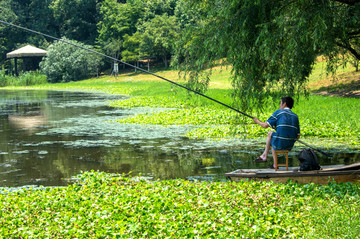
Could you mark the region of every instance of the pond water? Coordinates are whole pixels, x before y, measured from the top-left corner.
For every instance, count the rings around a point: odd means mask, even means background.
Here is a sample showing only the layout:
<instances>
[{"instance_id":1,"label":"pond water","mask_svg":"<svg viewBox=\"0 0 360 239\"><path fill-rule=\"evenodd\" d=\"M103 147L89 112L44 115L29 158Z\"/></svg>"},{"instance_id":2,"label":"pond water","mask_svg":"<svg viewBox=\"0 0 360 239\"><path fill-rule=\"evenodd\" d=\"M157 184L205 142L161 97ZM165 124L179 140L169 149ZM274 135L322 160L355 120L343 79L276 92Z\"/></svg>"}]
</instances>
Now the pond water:
<instances>
[{"instance_id":1,"label":"pond water","mask_svg":"<svg viewBox=\"0 0 360 239\"><path fill-rule=\"evenodd\" d=\"M109 101L125 99L125 96L119 96L67 91L22 91L1 90L0 95L0 130L1 134L0 149L0 187L9 187L29 185L60 186L69 184L71 177L83 171L97 170L115 173L138 175L155 179L212 179L216 177L222 177L224 173L240 168L269 167L264 164L255 164L252 159L258 156L264 146L263 142L252 140L232 140L215 142L206 140L191 140L183 136L192 126L177 126L165 127L150 125L131 125L114 122L114 120L130 116L139 113L170 109L137 108L133 109L117 109L106 106ZM297 165L296 159L291 157L290 164ZM296 149L291 155L296 156Z\"/></svg>"}]
</instances>

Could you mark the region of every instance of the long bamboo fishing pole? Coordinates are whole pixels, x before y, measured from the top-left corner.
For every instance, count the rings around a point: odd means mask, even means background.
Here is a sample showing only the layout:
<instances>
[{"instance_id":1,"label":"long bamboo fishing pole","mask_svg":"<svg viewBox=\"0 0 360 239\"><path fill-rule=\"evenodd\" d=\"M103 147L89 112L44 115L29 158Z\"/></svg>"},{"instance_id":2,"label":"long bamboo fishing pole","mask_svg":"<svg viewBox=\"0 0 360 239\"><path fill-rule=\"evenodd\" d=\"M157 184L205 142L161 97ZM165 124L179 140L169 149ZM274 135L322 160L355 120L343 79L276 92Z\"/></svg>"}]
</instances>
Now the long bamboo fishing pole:
<instances>
[{"instance_id":1,"label":"long bamboo fishing pole","mask_svg":"<svg viewBox=\"0 0 360 239\"><path fill-rule=\"evenodd\" d=\"M154 76L166 81L180 87L206 98L224 106L233 110L243 115L252 119L255 117L240 111L237 109L217 100L199 92L187 87L177 83L168 79L136 66L107 55L93 50L73 43L67 41L50 35L46 34L27 28L1 20L0 19L0 23L17 28L46 37L63 42L67 44L72 45L93 53L123 64L129 66L138 70ZM329 157L331 157L331 156L320 150L312 147L302 141L301 141L297 139L297 141L323 154Z\"/></svg>"}]
</instances>

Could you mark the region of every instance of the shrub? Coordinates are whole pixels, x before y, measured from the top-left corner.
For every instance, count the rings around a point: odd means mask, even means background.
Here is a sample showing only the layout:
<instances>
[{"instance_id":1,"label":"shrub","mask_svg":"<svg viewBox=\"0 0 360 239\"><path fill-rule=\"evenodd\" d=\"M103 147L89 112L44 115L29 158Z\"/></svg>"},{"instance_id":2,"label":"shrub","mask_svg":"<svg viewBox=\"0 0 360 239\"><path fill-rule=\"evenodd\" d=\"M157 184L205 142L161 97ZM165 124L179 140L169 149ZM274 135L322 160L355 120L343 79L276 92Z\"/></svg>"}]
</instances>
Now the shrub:
<instances>
[{"instance_id":1,"label":"shrub","mask_svg":"<svg viewBox=\"0 0 360 239\"><path fill-rule=\"evenodd\" d=\"M6 86L7 78L5 72L5 70L0 70L0 87L2 87Z\"/></svg>"},{"instance_id":2,"label":"shrub","mask_svg":"<svg viewBox=\"0 0 360 239\"><path fill-rule=\"evenodd\" d=\"M23 86L38 85L47 83L47 79L46 76L37 71L35 72L26 72L22 74L18 77L11 75L6 75L4 70L0 70L0 87L11 86Z\"/></svg>"},{"instance_id":3,"label":"shrub","mask_svg":"<svg viewBox=\"0 0 360 239\"><path fill-rule=\"evenodd\" d=\"M100 60L98 56L83 49L66 43L61 41L57 41L48 48L47 57L39 64L44 74L48 77L48 81L52 83L63 82L76 81L84 79L90 76L96 72L100 62ZM66 38L62 38L62 40L87 48L91 48L92 47L72 40L67 40Z\"/></svg>"}]
</instances>

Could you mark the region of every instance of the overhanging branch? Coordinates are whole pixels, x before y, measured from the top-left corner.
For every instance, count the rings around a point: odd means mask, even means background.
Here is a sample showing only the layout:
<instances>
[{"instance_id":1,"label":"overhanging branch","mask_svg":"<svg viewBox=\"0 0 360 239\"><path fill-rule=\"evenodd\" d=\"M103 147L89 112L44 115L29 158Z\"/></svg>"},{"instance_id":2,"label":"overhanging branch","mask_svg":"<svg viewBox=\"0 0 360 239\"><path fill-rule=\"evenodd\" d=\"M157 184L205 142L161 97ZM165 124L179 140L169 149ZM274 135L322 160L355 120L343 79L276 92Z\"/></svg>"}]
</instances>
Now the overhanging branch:
<instances>
[{"instance_id":1,"label":"overhanging branch","mask_svg":"<svg viewBox=\"0 0 360 239\"><path fill-rule=\"evenodd\" d=\"M338 2L353 6L357 3L360 3L360 0L335 0L333 1Z\"/></svg>"},{"instance_id":2,"label":"overhanging branch","mask_svg":"<svg viewBox=\"0 0 360 239\"><path fill-rule=\"evenodd\" d=\"M344 45L346 44L337 43L338 46L347 50L356 58L359 60L360 60L360 53L358 52L353 48L349 45L348 44Z\"/></svg>"}]
</instances>

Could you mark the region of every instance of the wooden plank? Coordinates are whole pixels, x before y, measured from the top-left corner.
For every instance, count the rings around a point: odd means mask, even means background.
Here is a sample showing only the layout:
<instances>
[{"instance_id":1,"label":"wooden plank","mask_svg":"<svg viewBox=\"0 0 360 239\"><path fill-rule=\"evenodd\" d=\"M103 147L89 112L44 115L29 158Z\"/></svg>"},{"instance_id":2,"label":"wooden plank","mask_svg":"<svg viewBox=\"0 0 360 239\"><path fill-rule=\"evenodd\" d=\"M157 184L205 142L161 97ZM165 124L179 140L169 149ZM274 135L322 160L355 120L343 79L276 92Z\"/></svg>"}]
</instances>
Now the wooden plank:
<instances>
[{"instance_id":1,"label":"wooden plank","mask_svg":"<svg viewBox=\"0 0 360 239\"><path fill-rule=\"evenodd\" d=\"M231 180L234 181L250 180L255 181L272 181L276 183L285 183L289 181L290 180L294 182L297 182L301 184L313 183L320 184L326 184L332 181L335 181L339 183L342 182L346 182L359 183L360 181L360 174L344 174L346 175L342 175L320 176L298 177L271 177L273 178L265 177L255 177L249 178L235 177L231 177Z\"/></svg>"},{"instance_id":2,"label":"wooden plank","mask_svg":"<svg viewBox=\"0 0 360 239\"><path fill-rule=\"evenodd\" d=\"M295 181L301 183L312 183L325 184L329 182L334 180L338 182L360 182L360 163L357 163L349 165L341 165L327 166L327 169L322 170L310 171L276 171L273 169L241 169L225 174L226 177L230 177L233 181L249 180L260 181L272 181L281 183L285 183L289 180Z\"/></svg>"},{"instance_id":3,"label":"wooden plank","mask_svg":"<svg viewBox=\"0 0 360 239\"><path fill-rule=\"evenodd\" d=\"M324 169L323 171L333 171L348 170L359 170L360 168L360 162L358 163L354 163L349 165L345 165L341 167L336 167Z\"/></svg>"}]
</instances>

